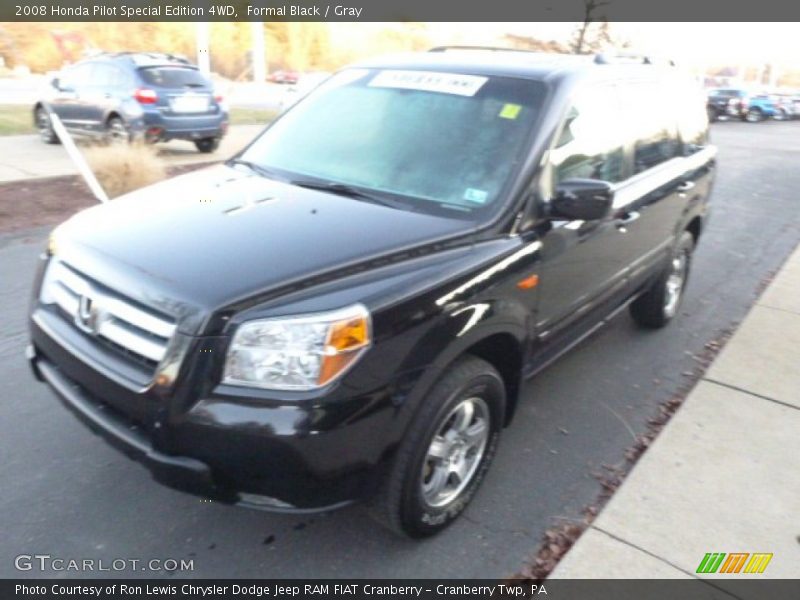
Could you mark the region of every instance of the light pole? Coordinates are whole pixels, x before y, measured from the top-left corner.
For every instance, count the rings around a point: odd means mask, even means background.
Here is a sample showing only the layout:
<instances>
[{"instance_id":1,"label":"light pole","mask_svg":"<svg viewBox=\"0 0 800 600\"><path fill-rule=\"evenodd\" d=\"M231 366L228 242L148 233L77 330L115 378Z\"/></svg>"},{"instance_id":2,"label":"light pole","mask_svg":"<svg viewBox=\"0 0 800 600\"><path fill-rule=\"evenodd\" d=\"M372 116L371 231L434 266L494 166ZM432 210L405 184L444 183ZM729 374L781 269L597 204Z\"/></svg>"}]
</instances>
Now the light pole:
<instances>
[{"instance_id":1,"label":"light pole","mask_svg":"<svg viewBox=\"0 0 800 600\"><path fill-rule=\"evenodd\" d=\"M198 67L204 74L210 74L209 34L209 22L196 22L196 41L197 63Z\"/></svg>"},{"instance_id":2,"label":"light pole","mask_svg":"<svg viewBox=\"0 0 800 600\"><path fill-rule=\"evenodd\" d=\"M267 74L266 65L265 47L264 30L264 26L262 22L251 22L252 52L253 81L257 83L264 83Z\"/></svg>"}]
</instances>

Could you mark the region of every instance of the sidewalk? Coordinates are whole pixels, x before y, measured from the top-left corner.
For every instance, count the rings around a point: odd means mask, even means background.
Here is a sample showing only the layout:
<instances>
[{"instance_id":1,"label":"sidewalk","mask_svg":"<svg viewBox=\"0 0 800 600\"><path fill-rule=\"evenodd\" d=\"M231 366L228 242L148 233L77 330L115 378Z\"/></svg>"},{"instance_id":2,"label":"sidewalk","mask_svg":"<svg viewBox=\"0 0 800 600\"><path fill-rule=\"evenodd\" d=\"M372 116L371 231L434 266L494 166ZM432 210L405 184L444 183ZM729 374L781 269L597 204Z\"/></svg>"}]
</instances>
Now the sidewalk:
<instances>
[{"instance_id":1,"label":"sidewalk","mask_svg":"<svg viewBox=\"0 0 800 600\"><path fill-rule=\"evenodd\" d=\"M46 177L77 175L76 167L62 146L44 144L37 135L22 135L0 136L0 184L16 181ZM180 165L226 159L243 148L247 144L263 129L263 125L233 125L223 139L219 149L214 154L204 154L197 151L191 142L177 140L155 146L167 166Z\"/></svg>"},{"instance_id":2,"label":"sidewalk","mask_svg":"<svg viewBox=\"0 0 800 600\"><path fill-rule=\"evenodd\" d=\"M604 509L551 574L551 579L596 578L621 578L648 579L703 577L710 581L726 578L800 578L800 248L796 249L713 364ZM709 574L695 573L706 553L774 553L763 574Z\"/></svg>"}]
</instances>

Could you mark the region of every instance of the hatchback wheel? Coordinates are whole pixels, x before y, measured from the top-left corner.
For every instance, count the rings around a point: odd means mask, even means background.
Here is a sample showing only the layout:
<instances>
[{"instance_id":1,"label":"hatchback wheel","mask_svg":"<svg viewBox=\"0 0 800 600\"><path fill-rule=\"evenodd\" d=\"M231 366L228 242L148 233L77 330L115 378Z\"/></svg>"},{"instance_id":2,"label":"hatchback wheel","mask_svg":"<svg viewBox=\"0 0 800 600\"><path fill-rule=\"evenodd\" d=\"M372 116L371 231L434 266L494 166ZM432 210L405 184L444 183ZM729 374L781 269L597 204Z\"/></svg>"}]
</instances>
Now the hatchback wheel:
<instances>
[{"instance_id":1,"label":"hatchback wheel","mask_svg":"<svg viewBox=\"0 0 800 600\"><path fill-rule=\"evenodd\" d=\"M128 143L130 140L130 135L124 121L118 117L113 117L106 123L106 139L108 143L114 145Z\"/></svg>"},{"instance_id":2,"label":"hatchback wheel","mask_svg":"<svg viewBox=\"0 0 800 600\"><path fill-rule=\"evenodd\" d=\"M689 273L692 252L694 247L694 239L691 233L684 231L664 270L652 286L630 305L630 311L634 320L642 326L650 328L659 328L664 326L676 315L682 300Z\"/></svg>"},{"instance_id":3,"label":"hatchback wheel","mask_svg":"<svg viewBox=\"0 0 800 600\"><path fill-rule=\"evenodd\" d=\"M381 490L372 503L372 514L382 523L398 533L417 538L432 535L450 525L466 507L479 487L494 455L502 426L505 407L505 388L501 377L494 367L482 359L467 355L452 366L426 396L395 456Z\"/></svg>"},{"instance_id":4,"label":"hatchback wheel","mask_svg":"<svg viewBox=\"0 0 800 600\"><path fill-rule=\"evenodd\" d=\"M61 142L53 129L51 120L49 114L44 108L41 107L36 110L35 115L37 127L41 140L48 144L56 144Z\"/></svg>"},{"instance_id":5,"label":"hatchback wheel","mask_svg":"<svg viewBox=\"0 0 800 600\"><path fill-rule=\"evenodd\" d=\"M220 138L205 138L194 141L195 145L198 151L202 153L211 153L217 150L219 146L220 142Z\"/></svg>"}]
</instances>

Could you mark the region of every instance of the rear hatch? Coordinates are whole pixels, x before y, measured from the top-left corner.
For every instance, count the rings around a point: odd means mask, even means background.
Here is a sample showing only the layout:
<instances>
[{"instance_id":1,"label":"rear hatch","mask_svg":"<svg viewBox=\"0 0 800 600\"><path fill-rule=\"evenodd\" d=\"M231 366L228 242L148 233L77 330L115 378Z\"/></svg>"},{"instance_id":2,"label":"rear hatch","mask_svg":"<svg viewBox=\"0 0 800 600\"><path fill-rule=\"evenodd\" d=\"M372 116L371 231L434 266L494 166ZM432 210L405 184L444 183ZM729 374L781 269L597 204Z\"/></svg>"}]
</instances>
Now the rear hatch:
<instances>
[{"instance_id":1,"label":"rear hatch","mask_svg":"<svg viewBox=\"0 0 800 600\"><path fill-rule=\"evenodd\" d=\"M214 95L212 83L196 68L182 65L143 66L137 70L145 89L154 91L156 97L153 103L164 116L206 116L217 113L221 110L220 104Z\"/></svg>"}]
</instances>

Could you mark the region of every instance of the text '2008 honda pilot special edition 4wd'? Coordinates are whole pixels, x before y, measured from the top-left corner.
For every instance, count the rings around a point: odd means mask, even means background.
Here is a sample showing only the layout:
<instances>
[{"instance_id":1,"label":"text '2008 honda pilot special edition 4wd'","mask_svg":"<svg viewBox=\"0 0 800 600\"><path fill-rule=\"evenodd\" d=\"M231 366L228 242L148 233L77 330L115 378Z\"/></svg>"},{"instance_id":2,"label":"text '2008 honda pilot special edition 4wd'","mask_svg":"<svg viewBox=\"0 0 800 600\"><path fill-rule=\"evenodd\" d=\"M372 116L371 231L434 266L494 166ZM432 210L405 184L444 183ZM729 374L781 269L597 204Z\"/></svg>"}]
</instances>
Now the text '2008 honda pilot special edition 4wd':
<instances>
[{"instance_id":1,"label":"text '2008 honda pilot special edition 4wd'","mask_svg":"<svg viewBox=\"0 0 800 600\"><path fill-rule=\"evenodd\" d=\"M340 71L293 107L228 163L184 175L79 213L54 231L41 261L33 299L29 356L33 369L91 429L147 467L159 482L219 501L283 511L325 509L366 498L378 518L396 530L419 538L448 526L474 496L495 453L502 428L512 422L521 383L626 306L642 327L662 327L677 314L695 246L702 235L716 152L708 143L704 96L672 66L516 52L440 49L360 64Z\"/></svg>"}]
</instances>

